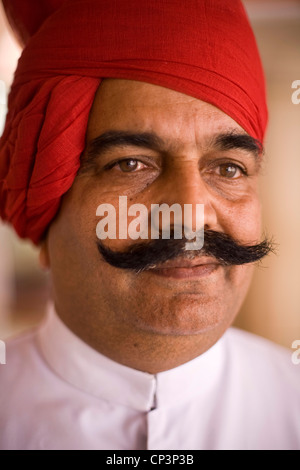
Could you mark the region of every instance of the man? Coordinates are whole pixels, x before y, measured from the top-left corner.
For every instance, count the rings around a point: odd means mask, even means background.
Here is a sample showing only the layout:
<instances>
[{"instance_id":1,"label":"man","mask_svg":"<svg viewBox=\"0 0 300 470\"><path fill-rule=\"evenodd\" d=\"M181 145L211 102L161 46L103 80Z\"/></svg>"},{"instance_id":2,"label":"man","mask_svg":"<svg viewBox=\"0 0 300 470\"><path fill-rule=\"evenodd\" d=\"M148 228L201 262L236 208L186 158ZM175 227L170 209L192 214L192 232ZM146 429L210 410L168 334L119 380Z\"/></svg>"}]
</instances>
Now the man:
<instances>
[{"instance_id":1,"label":"man","mask_svg":"<svg viewBox=\"0 0 300 470\"><path fill-rule=\"evenodd\" d=\"M267 240L261 241L260 208L258 182L267 116L263 75L254 37L240 1L190 1L188 6L176 1L66 0L37 28L23 51L11 92L6 128L1 141L1 216L12 223L20 236L39 244L42 265L51 271L54 301L46 322L34 331L7 344L7 366L1 368L1 449L186 449L300 449L299 373L284 350L252 335L230 328L249 288L254 262L261 259L272 249ZM204 204L204 249L191 249L190 240L175 238L175 217L170 219L170 239L162 238L162 220L159 224L160 238L132 240L121 223L115 236L105 238L98 225L111 207L118 221L124 196L129 206L145 207L150 218L153 204L193 208L189 229L196 229L196 204ZM127 211L126 228L133 220L134 212Z\"/></svg>"}]
</instances>

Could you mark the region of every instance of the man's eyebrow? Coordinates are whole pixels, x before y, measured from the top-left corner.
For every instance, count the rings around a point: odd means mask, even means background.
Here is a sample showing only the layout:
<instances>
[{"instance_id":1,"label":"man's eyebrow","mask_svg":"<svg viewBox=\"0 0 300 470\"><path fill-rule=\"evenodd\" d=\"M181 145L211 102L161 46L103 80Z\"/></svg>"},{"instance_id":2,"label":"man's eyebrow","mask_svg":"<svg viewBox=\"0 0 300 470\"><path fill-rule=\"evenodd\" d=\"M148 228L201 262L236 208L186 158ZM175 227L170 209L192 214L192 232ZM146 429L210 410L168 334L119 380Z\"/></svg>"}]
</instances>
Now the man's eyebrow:
<instances>
[{"instance_id":1,"label":"man's eyebrow","mask_svg":"<svg viewBox=\"0 0 300 470\"><path fill-rule=\"evenodd\" d=\"M145 132L140 133L125 131L109 130L95 138L88 144L86 152L81 156L81 171L88 169L95 163L102 153L116 147L134 146L135 147L148 148L152 150L159 151L166 149L166 142L155 133ZM245 150L251 153L256 157L263 153L263 145L256 139L247 134L239 133L236 131L231 131L219 134L211 139L209 143L209 148L216 148L222 150L240 149Z\"/></svg>"},{"instance_id":2,"label":"man's eyebrow","mask_svg":"<svg viewBox=\"0 0 300 470\"><path fill-rule=\"evenodd\" d=\"M262 143L257 139L247 134L237 132L233 131L233 132L224 133L219 135L215 137L213 146L215 146L221 150L230 150L239 149L247 151L251 153L256 157L261 156L264 152L264 148Z\"/></svg>"},{"instance_id":3,"label":"man's eyebrow","mask_svg":"<svg viewBox=\"0 0 300 470\"><path fill-rule=\"evenodd\" d=\"M102 153L114 147L133 146L138 147L149 148L153 150L159 150L164 146L163 141L160 137L153 133L146 132L142 133L137 133L122 131L107 131L99 136L92 140L88 146L87 158L92 159L98 156Z\"/></svg>"}]
</instances>

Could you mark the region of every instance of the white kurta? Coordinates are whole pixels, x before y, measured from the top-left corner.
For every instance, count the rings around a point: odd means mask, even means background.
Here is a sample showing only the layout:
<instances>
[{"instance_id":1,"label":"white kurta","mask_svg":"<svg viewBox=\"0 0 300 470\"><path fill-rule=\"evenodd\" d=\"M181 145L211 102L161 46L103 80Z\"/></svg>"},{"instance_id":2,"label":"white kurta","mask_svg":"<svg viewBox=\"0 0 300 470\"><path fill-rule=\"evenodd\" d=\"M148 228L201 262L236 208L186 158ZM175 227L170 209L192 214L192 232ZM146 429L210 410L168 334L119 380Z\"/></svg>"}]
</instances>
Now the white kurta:
<instances>
[{"instance_id":1,"label":"white kurta","mask_svg":"<svg viewBox=\"0 0 300 470\"><path fill-rule=\"evenodd\" d=\"M38 450L42 449L73 450L103 449L108 450L139 450L252 449L300 449L300 367L292 363L291 352L253 335L233 328L229 329L217 344L204 354L180 367L155 375L148 374L120 365L98 353L78 338L51 312L44 323L35 330L7 343L7 365L0 365L0 450Z\"/></svg>"}]
</instances>

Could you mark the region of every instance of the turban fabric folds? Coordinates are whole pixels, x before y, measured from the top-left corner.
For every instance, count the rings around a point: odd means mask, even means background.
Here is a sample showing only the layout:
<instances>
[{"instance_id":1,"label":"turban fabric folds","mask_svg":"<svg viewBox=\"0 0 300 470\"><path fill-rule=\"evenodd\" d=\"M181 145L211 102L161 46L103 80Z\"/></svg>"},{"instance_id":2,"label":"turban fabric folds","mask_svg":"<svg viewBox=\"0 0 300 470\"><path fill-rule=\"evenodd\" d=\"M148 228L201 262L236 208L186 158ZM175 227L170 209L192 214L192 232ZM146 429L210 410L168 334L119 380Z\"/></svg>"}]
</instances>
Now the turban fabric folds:
<instances>
[{"instance_id":1,"label":"turban fabric folds","mask_svg":"<svg viewBox=\"0 0 300 470\"><path fill-rule=\"evenodd\" d=\"M19 236L30 239L38 244L59 208L62 195L71 187L80 165L80 156L85 146L85 136L90 110L102 77L121 78L143 81L172 89L213 104L231 117L256 139L263 140L267 119L264 76L254 36L240 0L138 0L61 0L41 25L27 42L18 64L8 102L9 109L4 133L0 142L0 216L14 225Z\"/></svg>"}]
</instances>

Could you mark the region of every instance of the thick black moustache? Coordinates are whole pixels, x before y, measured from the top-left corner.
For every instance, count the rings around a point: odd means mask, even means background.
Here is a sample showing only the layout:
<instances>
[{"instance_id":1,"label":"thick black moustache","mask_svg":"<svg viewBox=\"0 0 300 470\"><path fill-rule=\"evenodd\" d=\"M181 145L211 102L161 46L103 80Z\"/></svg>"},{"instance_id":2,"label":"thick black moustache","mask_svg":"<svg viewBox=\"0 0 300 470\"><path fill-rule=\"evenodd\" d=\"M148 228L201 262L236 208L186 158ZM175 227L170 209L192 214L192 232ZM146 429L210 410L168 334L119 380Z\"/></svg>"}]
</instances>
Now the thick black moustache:
<instances>
[{"instance_id":1,"label":"thick black moustache","mask_svg":"<svg viewBox=\"0 0 300 470\"><path fill-rule=\"evenodd\" d=\"M132 270L138 273L156 267L156 265L178 257L192 259L201 256L207 256L214 257L218 263L224 266L239 265L257 262L274 250L272 244L267 238L257 245L241 245L229 235L211 230L204 230L204 247L200 250L196 250L186 251L185 244L191 241L184 238L180 239L174 239L173 237L169 239L156 239L149 242L141 242L133 244L125 251L114 251L104 246L103 241L97 240L98 250L106 262L113 266L118 268Z\"/></svg>"}]
</instances>

